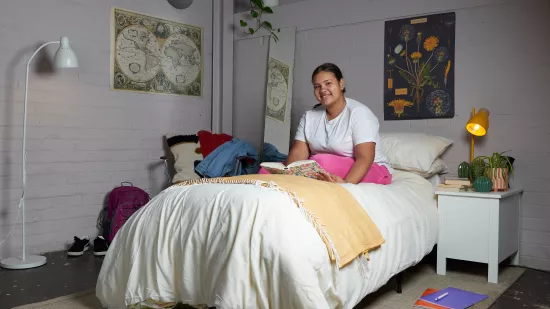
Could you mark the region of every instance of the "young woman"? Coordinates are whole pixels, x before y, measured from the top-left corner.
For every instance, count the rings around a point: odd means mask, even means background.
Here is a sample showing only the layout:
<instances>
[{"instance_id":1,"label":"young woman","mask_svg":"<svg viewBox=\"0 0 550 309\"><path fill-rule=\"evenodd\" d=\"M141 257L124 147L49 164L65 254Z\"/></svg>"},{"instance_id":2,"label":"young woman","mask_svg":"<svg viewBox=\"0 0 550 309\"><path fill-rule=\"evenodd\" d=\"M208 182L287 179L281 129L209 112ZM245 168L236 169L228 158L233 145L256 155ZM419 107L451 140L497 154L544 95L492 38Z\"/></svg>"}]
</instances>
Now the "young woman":
<instances>
[{"instance_id":1,"label":"young woman","mask_svg":"<svg viewBox=\"0 0 550 309\"><path fill-rule=\"evenodd\" d=\"M344 183L353 183L366 182L382 184L390 184L392 170L381 148L379 138L379 123L377 118L368 107L354 100L344 96L345 90L343 75L338 67L331 63L325 63L316 68L312 75L314 94L319 104L314 108L308 111L302 116L296 133L295 140L287 158L286 164L301 160L312 159L318 162L329 174L323 174L324 181Z\"/></svg>"}]
</instances>

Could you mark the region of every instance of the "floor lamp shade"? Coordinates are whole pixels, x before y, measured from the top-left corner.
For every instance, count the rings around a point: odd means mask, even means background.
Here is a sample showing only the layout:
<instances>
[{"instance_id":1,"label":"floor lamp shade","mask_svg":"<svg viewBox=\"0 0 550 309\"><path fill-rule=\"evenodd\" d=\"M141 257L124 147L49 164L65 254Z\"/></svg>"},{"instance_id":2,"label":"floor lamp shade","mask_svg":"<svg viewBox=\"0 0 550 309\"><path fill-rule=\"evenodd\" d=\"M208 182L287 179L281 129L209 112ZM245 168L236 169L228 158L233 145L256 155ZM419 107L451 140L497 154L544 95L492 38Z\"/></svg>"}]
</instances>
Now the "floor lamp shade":
<instances>
[{"instance_id":1,"label":"floor lamp shade","mask_svg":"<svg viewBox=\"0 0 550 309\"><path fill-rule=\"evenodd\" d=\"M26 68L26 78L25 83L24 106L23 131L22 156L22 195L18 206L22 217L22 252L21 256L7 258L0 260L0 267L8 269L25 269L42 266L46 263L46 257L39 255L30 255L26 254L25 211L26 181L26 152L27 118L28 94L28 87L30 64L33 59L41 49L50 44L58 44L60 45L55 54L54 61L55 68L73 68L78 67L78 61L74 52L71 48L67 37L61 37L60 41L54 41L45 43L38 47L28 60ZM11 233L10 230L8 237Z\"/></svg>"},{"instance_id":2,"label":"floor lamp shade","mask_svg":"<svg viewBox=\"0 0 550 309\"><path fill-rule=\"evenodd\" d=\"M78 67L78 61L76 56L69 43L69 39L66 37L61 37L60 41L60 45L54 56L54 64L56 68L73 68Z\"/></svg>"}]
</instances>

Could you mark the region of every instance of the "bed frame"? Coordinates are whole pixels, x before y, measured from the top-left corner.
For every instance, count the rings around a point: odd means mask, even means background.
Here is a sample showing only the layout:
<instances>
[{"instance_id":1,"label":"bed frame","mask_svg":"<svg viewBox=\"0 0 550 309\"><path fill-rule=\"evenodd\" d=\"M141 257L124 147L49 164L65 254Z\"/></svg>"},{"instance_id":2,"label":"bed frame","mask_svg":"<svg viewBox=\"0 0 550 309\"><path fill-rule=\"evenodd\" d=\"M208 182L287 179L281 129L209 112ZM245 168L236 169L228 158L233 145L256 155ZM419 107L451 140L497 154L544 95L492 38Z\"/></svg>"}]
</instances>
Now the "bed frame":
<instances>
[{"instance_id":1,"label":"bed frame","mask_svg":"<svg viewBox=\"0 0 550 309\"><path fill-rule=\"evenodd\" d=\"M396 282L396 292L400 294L402 293L403 274L403 272L405 271L403 271L399 273L395 276Z\"/></svg>"}]
</instances>

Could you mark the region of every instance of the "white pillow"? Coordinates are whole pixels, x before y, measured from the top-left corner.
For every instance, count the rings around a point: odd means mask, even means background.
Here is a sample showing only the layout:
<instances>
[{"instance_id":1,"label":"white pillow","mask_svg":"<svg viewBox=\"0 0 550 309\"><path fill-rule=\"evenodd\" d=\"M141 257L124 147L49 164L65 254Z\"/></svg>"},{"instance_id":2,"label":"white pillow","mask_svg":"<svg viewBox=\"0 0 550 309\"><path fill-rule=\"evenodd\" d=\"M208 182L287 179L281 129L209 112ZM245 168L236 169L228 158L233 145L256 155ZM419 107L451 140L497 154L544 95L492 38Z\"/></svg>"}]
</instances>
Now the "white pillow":
<instances>
[{"instance_id":1,"label":"white pillow","mask_svg":"<svg viewBox=\"0 0 550 309\"><path fill-rule=\"evenodd\" d=\"M391 165L393 169L401 170L413 173L427 179L435 175L444 174L448 172L448 166L441 158L437 158L428 170L429 171L422 171L414 169L404 169L397 165Z\"/></svg>"},{"instance_id":2,"label":"white pillow","mask_svg":"<svg viewBox=\"0 0 550 309\"><path fill-rule=\"evenodd\" d=\"M197 160L202 160L203 156L196 150L199 147L197 135L186 135L174 133L166 135L168 145L174 157L174 168L176 172L172 179L172 183L193 179L200 179L199 175L195 173L195 169L194 162Z\"/></svg>"},{"instance_id":3,"label":"white pillow","mask_svg":"<svg viewBox=\"0 0 550 309\"><path fill-rule=\"evenodd\" d=\"M428 172L437 158L438 158L452 145L453 141L444 137L425 134L423 133L394 132L390 133L380 133L381 146L393 168L404 170L411 170L419 172Z\"/></svg>"}]
</instances>

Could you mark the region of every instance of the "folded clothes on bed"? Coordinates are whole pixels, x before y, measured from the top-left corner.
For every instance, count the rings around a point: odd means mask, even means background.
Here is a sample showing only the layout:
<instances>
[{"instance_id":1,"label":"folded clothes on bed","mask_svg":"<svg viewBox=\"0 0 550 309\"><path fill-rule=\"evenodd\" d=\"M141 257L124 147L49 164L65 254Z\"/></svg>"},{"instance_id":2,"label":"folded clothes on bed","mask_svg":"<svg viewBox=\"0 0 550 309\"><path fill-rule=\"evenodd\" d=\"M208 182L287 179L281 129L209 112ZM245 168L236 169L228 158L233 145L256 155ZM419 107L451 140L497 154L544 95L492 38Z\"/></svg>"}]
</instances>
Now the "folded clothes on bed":
<instances>
[{"instance_id":1,"label":"folded clothes on bed","mask_svg":"<svg viewBox=\"0 0 550 309\"><path fill-rule=\"evenodd\" d=\"M313 225L327 247L330 258L341 268L357 257L382 245L385 241L376 225L364 209L348 190L337 184L299 176L266 174L255 174L221 178L199 179L185 181L175 185L180 186L209 183L246 184L257 185L277 189L288 194L307 219Z\"/></svg>"}]
</instances>

